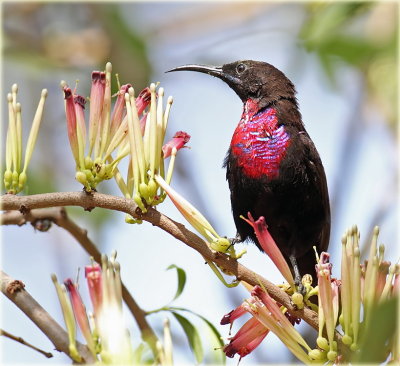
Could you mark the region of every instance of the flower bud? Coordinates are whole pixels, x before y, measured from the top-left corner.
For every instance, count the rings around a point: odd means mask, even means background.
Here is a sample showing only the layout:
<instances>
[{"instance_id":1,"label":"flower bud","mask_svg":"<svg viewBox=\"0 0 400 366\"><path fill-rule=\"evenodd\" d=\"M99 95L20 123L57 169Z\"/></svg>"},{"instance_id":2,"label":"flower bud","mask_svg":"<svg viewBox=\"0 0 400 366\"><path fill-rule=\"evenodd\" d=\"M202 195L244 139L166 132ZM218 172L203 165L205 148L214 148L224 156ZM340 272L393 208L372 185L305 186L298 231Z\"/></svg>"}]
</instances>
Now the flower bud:
<instances>
[{"instance_id":1,"label":"flower bud","mask_svg":"<svg viewBox=\"0 0 400 366\"><path fill-rule=\"evenodd\" d=\"M327 357L329 361L333 361L335 360L337 356L337 352L335 351L330 351L327 353Z\"/></svg>"},{"instance_id":2,"label":"flower bud","mask_svg":"<svg viewBox=\"0 0 400 366\"><path fill-rule=\"evenodd\" d=\"M323 337L318 337L317 339L317 343L318 347L324 350L328 351L329 349L329 345L327 339Z\"/></svg>"},{"instance_id":3,"label":"flower bud","mask_svg":"<svg viewBox=\"0 0 400 366\"><path fill-rule=\"evenodd\" d=\"M86 156L85 159L85 168L91 170L93 167L93 162L90 156Z\"/></svg>"},{"instance_id":4,"label":"flower bud","mask_svg":"<svg viewBox=\"0 0 400 366\"><path fill-rule=\"evenodd\" d=\"M19 182L18 187L19 185L19 191L21 191L24 187L26 183L27 179L27 176L25 172L22 172L19 176Z\"/></svg>"},{"instance_id":5,"label":"flower bud","mask_svg":"<svg viewBox=\"0 0 400 366\"><path fill-rule=\"evenodd\" d=\"M349 335L345 334L342 338L342 342L347 345L351 345L353 341L351 337Z\"/></svg>"},{"instance_id":6,"label":"flower bud","mask_svg":"<svg viewBox=\"0 0 400 366\"><path fill-rule=\"evenodd\" d=\"M298 309L302 309L304 307L303 300L303 296L299 292L295 292L292 296L292 300L295 305L296 305Z\"/></svg>"},{"instance_id":7,"label":"flower bud","mask_svg":"<svg viewBox=\"0 0 400 366\"><path fill-rule=\"evenodd\" d=\"M87 182L87 177L85 173L81 171L77 171L79 172L76 172L75 179L80 183L85 186L87 185L88 181Z\"/></svg>"},{"instance_id":8,"label":"flower bud","mask_svg":"<svg viewBox=\"0 0 400 366\"><path fill-rule=\"evenodd\" d=\"M309 350L308 354L311 359L316 360L322 361L323 360L326 358L326 354L322 351L318 349L314 349L310 351Z\"/></svg>"},{"instance_id":9,"label":"flower bud","mask_svg":"<svg viewBox=\"0 0 400 366\"><path fill-rule=\"evenodd\" d=\"M10 170L6 170L4 174L4 181L5 187L7 190L11 187L12 183L12 172Z\"/></svg>"}]
</instances>

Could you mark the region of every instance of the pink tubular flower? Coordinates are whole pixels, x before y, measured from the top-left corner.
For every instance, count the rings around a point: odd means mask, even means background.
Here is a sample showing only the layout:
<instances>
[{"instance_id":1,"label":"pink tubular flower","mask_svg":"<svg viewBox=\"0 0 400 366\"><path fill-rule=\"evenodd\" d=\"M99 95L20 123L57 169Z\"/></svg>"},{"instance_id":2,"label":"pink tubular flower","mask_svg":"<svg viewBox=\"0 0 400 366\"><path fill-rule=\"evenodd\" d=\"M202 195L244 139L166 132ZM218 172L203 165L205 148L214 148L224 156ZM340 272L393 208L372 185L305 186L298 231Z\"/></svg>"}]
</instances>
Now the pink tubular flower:
<instances>
[{"instance_id":1,"label":"pink tubular flower","mask_svg":"<svg viewBox=\"0 0 400 366\"><path fill-rule=\"evenodd\" d=\"M74 95L74 101L76 118L77 126L79 127L82 132L82 136L84 143L86 140L86 132L85 117L84 112L86 101L84 97L79 95Z\"/></svg>"},{"instance_id":2,"label":"pink tubular flower","mask_svg":"<svg viewBox=\"0 0 400 366\"><path fill-rule=\"evenodd\" d=\"M92 76L92 84L90 98L90 106L89 129L89 146L90 144L89 152L90 156L95 141L97 137L101 122L102 112L104 102L105 84L105 80L106 76L104 72L97 71L93 71Z\"/></svg>"},{"instance_id":3,"label":"pink tubular flower","mask_svg":"<svg viewBox=\"0 0 400 366\"><path fill-rule=\"evenodd\" d=\"M339 288L341 284L341 281L336 279L333 279L331 282L332 294L332 303L334 315L334 324L336 324L338 318L339 308Z\"/></svg>"},{"instance_id":4,"label":"pink tubular flower","mask_svg":"<svg viewBox=\"0 0 400 366\"><path fill-rule=\"evenodd\" d=\"M220 322L221 325L232 324L233 324L234 320L238 319L240 317L246 313L246 311L243 306L244 305L240 305L240 306L228 313L229 314L224 315Z\"/></svg>"},{"instance_id":5,"label":"pink tubular flower","mask_svg":"<svg viewBox=\"0 0 400 366\"><path fill-rule=\"evenodd\" d=\"M144 88L139 94L136 99L136 106L139 117L150 103L151 99L151 95L150 88L148 87Z\"/></svg>"},{"instance_id":6,"label":"pink tubular flower","mask_svg":"<svg viewBox=\"0 0 400 366\"><path fill-rule=\"evenodd\" d=\"M278 322L283 326L287 328L287 330L291 328L295 323L300 323L299 319L292 316L286 312L284 314L280 309L281 305L271 298L269 294L263 290L260 286L256 285L251 292L252 296L255 296L261 300L263 304L264 304L271 314L276 320Z\"/></svg>"},{"instance_id":7,"label":"pink tubular flower","mask_svg":"<svg viewBox=\"0 0 400 366\"><path fill-rule=\"evenodd\" d=\"M295 289L295 286L293 277L289 267L286 261L274 240L268 230L265 220L263 216L259 217L257 221L254 220L250 212L248 214L248 219L242 217L246 222L252 226L254 230L259 242L261 246L265 252L271 259L275 265L287 281L292 288Z\"/></svg>"},{"instance_id":8,"label":"pink tubular flower","mask_svg":"<svg viewBox=\"0 0 400 366\"><path fill-rule=\"evenodd\" d=\"M126 113L125 106L125 98L124 100L125 93L127 93L129 88L133 87L132 86L131 84L126 84L122 86L118 92L118 96L114 106L111 118L110 136L114 136L114 135L121 123Z\"/></svg>"},{"instance_id":9,"label":"pink tubular flower","mask_svg":"<svg viewBox=\"0 0 400 366\"><path fill-rule=\"evenodd\" d=\"M85 278L86 276L89 292L93 307L95 316L99 315L103 299L102 279L102 275L101 266L95 262L93 265L85 266Z\"/></svg>"},{"instance_id":10,"label":"pink tubular flower","mask_svg":"<svg viewBox=\"0 0 400 366\"><path fill-rule=\"evenodd\" d=\"M184 147L186 143L190 140L190 135L183 131L180 131L176 132L172 139L168 142L162 147L162 150L164 154L164 158L168 158L171 154L174 148L178 151L179 150Z\"/></svg>"},{"instance_id":11,"label":"pink tubular flower","mask_svg":"<svg viewBox=\"0 0 400 366\"><path fill-rule=\"evenodd\" d=\"M73 95L71 89L68 87L64 87L63 92L64 90L64 96L66 103L65 107L66 111L67 128L68 136L73 156L77 165L79 165L79 152L77 135L76 120L76 115Z\"/></svg>"},{"instance_id":12,"label":"pink tubular flower","mask_svg":"<svg viewBox=\"0 0 400 366\"><path fill-rule=\"evenodd\" d=\"M250 314L271 331L281 340L298 359L305 363L309 363L310 360L307 352L311 351L311 349L306 342L294 327L289 319L282 312L278 303L270 297L270 295L258 286L255 286L252 292L253 303L247 302L244 303L245 308Z\"/></svg>"},{"instance_id":13,"label":"pink tubular flower","mask_svg":"<svg viewBox=\"0 0 400 366\"><path fill-rule=\"evenodd\" d=\"M230 343L225 346L223 350L227 357L233 358L237 353L241 358L249 354L259 345L269 332L269 329L267 328L256 319L255 318L251 318L242 326L234 337L230 341Z\"/></svg>"},{"instance_id":14,"label":"pink tubular flower","mask_svg":"<svg viewBox=\"0 0 400 366\"><path fill-rule=\"evenodd\" d=\"M316 264L317 278L318 276L319 301L321 303L325 320L326 329L331 349L332 351L332 343L334 339L334 331L336 326L335 317L334 311L332 306L333 302L333 296L331 282L331 276L332 264L328 262L330 256L327 252L322 252L320 256L318 264Z\"/></svg>"},{"instance_id":15,"label":"pink tubular flower","mask_svg":"<svg viewBox=\"0 0 400 366\"><path fill-rule=\"evenodd\" d=\"M64 284L67 289L69 293L74 314L76 321L80 327L81 331L87 342L89 348L94 354L94 342L91 333L91 331L85 307L78 291L75 284L69 278L64 281Z\"/></svg>"}]
</instances>

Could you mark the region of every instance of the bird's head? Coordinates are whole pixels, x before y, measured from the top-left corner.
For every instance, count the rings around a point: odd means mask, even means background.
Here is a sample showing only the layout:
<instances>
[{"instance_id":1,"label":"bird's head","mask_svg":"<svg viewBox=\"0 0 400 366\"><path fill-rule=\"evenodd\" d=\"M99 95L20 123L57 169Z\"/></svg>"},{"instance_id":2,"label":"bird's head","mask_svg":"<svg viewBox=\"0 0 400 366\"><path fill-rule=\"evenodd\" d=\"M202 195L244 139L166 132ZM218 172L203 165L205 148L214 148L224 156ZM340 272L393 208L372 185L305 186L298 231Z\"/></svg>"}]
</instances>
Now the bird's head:
<instances>
[{"instance_id":1,"label":"bird's head","mask_svg":"<svg viewBox=\"0 0 400 366\"><path fill-rule=\"evenodd\" d=\"M245 104L250 99L257 103L259 110L282 99L287 99L295 101L295 88L291 81L279 70L270 64L263 62L248 60L243 61L238 61L220 66L189 65L179 66L167 72L178 71L194 71L208 74L222 80L230 86Z\"/></svg>"}]
</instances>

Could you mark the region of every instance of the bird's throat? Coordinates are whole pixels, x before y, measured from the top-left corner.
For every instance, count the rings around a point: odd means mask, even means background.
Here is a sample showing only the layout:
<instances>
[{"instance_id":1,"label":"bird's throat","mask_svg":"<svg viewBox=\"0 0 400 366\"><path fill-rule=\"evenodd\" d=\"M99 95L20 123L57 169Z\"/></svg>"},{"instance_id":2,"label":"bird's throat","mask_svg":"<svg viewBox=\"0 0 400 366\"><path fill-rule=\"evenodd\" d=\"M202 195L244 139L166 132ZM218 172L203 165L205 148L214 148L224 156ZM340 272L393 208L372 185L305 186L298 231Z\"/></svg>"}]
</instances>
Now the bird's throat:
<instances>
[{"instance_id":1,"label":"bird's throat","mask_svg":"<svg viewBox=\"0 0 400 366\"><path fill-rule=\"evenodd\" d=\"M290 137L284 126L279 123L276 109L271 107L259 110L256 102L250 99L244 105L242 117L234 133L231 143L231 152L236 159L237 163L242 169L244 174L252 178L260 178L264 176L270 179L276 179L279 175L280 164L286 153L287 148L290 144Z\"/></svg>"}]
</instances>

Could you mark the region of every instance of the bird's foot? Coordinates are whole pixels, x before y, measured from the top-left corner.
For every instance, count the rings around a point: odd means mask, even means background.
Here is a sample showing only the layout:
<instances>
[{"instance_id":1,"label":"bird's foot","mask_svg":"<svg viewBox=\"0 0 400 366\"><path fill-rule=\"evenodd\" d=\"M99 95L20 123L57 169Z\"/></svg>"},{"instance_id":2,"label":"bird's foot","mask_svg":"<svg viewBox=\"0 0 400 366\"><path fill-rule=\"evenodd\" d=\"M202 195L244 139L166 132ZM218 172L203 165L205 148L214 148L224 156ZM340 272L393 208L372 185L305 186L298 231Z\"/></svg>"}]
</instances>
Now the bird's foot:
<instances>
[{"instance_id":1,"label":"bird's foot","mask_svg":"<svg viewBox=\"0 0 400 366\"><path fill-rule=\"evenodd\" d=\"M295 283L297 291L298 292L304 297L306 295L306 291L307 292L305 287L301 281L302 280L296 279L295 278Z\"/></svg>"},{"instance_id":2,"label":"bird's foot","mask_svg":"<svg viewBox=\"0 0 400 366\"><path fill-rule=\"evenodd\" d=\"M306 288L302 282L302 280L297 263L296 257L292 254L289 258L292 265L295 277L294 280L295 286L294 293L292 296L292 300L294 304L298 309L302 309L304 306L304 297L306 294Z\"/></svg>"},{"instance_id":3,"label":"bird's foot","mask_svg":"<svg viewBox=\"0 0 400 366\"><path fill-rule=\"evenodd\" d=\"M237 233L235 237L236 238L229 238L228 240L230 241L231 245L233 245L243 242L243 241L239 233Z\"/></svg>"}]
</instances>

